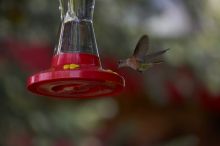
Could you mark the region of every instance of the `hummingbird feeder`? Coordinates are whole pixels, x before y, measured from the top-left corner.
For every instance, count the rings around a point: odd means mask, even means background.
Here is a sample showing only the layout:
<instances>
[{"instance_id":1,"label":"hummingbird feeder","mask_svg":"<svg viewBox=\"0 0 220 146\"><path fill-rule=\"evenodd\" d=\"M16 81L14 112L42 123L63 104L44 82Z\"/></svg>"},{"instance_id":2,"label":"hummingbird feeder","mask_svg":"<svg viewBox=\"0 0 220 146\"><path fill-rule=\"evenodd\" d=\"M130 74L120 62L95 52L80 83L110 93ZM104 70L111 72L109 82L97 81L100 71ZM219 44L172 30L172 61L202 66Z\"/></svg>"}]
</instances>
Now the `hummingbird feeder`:
<instances>
[{"instance_id":1,"label":"hummingbird feeder","mask_svg":"<svg viewBox=\"0 0 220 146\"><path fill-rule=\"evenodd\" d=\"M47 70L34 75L28 78L27 88L34 93L41 95L62 98L91 98L103 96L110 96L120 92L124 88L125 84L124 78L116 73L110 70L106 70L102 68L100 60L92 21L93 17L93 13L95 4L95 0L60 0L61 22L58 44L56 46L54 55L52 59L52 63L51 68Z\"/></svg>"}]
</instances>

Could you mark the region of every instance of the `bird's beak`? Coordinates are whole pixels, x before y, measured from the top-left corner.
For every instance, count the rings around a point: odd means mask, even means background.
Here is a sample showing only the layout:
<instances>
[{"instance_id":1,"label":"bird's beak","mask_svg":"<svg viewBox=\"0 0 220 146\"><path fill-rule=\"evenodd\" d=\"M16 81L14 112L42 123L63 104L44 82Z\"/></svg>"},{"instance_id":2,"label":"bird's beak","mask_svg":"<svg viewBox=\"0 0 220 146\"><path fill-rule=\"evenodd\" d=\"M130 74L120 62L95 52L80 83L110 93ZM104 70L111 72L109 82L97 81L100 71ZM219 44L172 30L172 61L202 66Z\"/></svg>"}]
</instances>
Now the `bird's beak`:
<instances>
[{"instance_id":1,"label":"bird's beak","mask_svg":"<svg viewBox=\"0 0 220 146\"><path fill-rule=\"evenodd\" d=\"M121 60L119 60L118 63L118 68L122 67L122 65L123 61Z\"/></svg>"}]
</instances>

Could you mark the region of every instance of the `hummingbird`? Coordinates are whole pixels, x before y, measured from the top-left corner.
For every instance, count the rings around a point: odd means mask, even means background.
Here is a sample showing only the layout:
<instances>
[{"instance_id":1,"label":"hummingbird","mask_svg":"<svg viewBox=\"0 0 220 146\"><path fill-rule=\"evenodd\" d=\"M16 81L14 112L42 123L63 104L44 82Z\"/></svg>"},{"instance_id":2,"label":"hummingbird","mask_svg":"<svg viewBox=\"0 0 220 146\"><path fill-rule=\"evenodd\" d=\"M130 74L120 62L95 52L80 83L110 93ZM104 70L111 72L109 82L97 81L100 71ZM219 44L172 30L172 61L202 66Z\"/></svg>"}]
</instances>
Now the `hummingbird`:
<instances>
[{"instance_id":1,"label":"hummingbird","mask_svg":"<svg viewBox=\"0 0 220 146\"><path fill-rule=\"evenodd\" d=\"M155 66L154 65L162 63L164 61L152 61L156 58L162 55L168 51L170 49L166 49L159 51L148 54L149 46L149 39L148 35L143 35L140 39L136 46L136 47L132 56L124 60L119 60L118 65L119 68L125 67L129 67L133 69L139 71L137 72L141 72L145 71L151 67Z\"/></svg>"}]
</instances>

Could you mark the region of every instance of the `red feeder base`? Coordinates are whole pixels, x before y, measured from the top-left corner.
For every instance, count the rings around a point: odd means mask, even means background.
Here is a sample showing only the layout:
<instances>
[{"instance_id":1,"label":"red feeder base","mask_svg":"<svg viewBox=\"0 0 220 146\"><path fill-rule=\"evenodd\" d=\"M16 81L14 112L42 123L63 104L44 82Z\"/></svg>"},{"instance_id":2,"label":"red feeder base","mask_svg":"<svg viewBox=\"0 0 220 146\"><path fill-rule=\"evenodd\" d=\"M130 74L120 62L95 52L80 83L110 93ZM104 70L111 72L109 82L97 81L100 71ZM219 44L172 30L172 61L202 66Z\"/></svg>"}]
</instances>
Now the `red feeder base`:
<instances>
[{"instance_id":1,"label":"red feeder base","mask_svg":"<svg viewBox=\"0 0 220 146\"><path fill-rule=\"evenodd\" d=\"M94 55L82 54L70 54L66 54L58 55L53 58L52 67L50 70L36 74L30 77L28 81L28 89L33 92L41 95L62 98L88 98L104 96L110 96L120 92L125 85L123 77L122 77L116 73L109 70L103 70L100 66L100 62L98 57Z\"/></svg>"}]
</instances>

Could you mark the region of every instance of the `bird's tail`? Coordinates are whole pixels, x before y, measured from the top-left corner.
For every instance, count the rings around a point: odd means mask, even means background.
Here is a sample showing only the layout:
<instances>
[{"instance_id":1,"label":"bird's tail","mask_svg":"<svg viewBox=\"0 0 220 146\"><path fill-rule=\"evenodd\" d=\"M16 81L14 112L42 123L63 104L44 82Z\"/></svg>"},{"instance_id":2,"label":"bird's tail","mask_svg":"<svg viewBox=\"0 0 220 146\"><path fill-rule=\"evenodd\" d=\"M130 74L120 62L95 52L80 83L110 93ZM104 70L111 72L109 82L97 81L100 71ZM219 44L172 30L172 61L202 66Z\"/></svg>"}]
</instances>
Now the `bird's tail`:
<instances>
[{"instance_id":1,"label":"bird's tail","mask_svg":"<svg viewBox=\"0 0 220 146\"><path fill-rule=\"evenodd\" d=\"M159 51L146 55L145 59L146 61L147 62L153 59L162 55L168 51L169 50L171 50L169 48L164 50Z\"/></svg>"}]
</instances>

